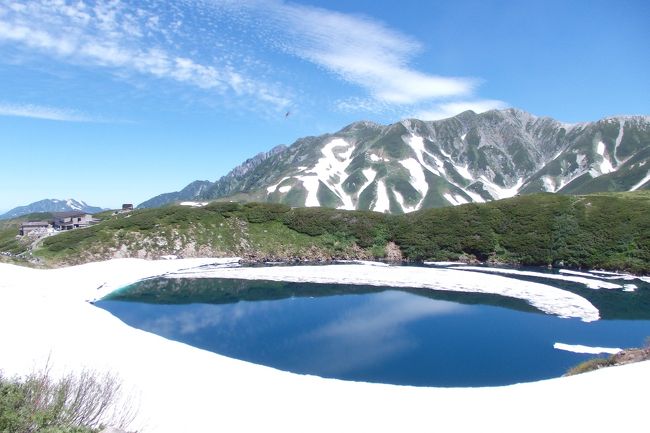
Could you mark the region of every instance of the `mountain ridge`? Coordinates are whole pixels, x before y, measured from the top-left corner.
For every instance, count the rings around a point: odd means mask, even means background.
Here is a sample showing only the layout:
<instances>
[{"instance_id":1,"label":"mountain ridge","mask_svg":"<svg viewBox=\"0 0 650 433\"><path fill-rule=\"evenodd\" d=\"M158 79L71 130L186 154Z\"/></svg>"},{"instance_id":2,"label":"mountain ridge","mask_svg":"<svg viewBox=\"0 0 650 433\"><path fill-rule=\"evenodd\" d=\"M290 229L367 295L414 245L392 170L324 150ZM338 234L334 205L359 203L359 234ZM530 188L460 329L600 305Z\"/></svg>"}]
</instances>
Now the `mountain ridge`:
<instances>
[{"instance_id":1,"label":"mountain ridge","mask_svg":"<svg viewBox=\"0 0 650 433\"><path fill-rule=\"evenodd\" d=\"M418 209L487 201L536 192L582 193L604 191L624 191L649 187L650 175L650 120L650 116L610 116L597 121L569 124L547 117L539 117L522 110L510 108L477 114L469 110L450 118L436 121L405 119L389 125L382 125L369 121L353 122L337 132L297 139L291 146L279 146L250 158L214 183L206 183L201 191L192 195L180 192L163 194L141 203L138 207L154 207L178 201L227 199L243 201L277 202L299 207L324 206L348 209L361 209L395 213L407 213Z\"/></svg>"},{"instance_id":2,"label":"mountain ridge","mask_svg":"<svg viewBox=\"0 0 650 433\"><path fill-rule=\"evenodd\" d=\"M88 205L84 200L66 199L44 199L26 205L13 208L0 216L0 220L10 219L33 213L48 212L60 212L77 211L91 213L101 212L104 208Z\"/></svg>"}]
</instances>

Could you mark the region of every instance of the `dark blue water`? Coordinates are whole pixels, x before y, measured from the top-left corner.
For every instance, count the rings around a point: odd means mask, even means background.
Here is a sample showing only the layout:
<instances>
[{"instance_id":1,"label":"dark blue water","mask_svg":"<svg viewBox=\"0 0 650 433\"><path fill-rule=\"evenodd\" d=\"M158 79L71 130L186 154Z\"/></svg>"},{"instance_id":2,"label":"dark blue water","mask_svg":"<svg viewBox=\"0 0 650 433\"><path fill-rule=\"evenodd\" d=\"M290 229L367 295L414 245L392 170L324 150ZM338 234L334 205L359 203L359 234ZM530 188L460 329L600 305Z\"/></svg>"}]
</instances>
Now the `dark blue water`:
<instances>
[{"instance_id":1,"label":"dark blue water","mask_svg":"<svg viewBox=\"0 0 650 433\"><path fill-rule=\"evenodd\" d=\"M412 289L408 291L385 288L333 285L259 282L237 280L157 279L137 284L97 304L132 326L175 340L231 357L294 372L351 380L423 386L478 386L510 384L560 376L570 367L594 356L563 351L552 348L555 342L611 347L639 347L650 334L650 320L616 319L585 323L575 319L563 319L537 312L522 301L491 295L473 295ZM617 291L622 305L628 305L627 297L640 294ZM614 311L610 291L607 300L609 310Z\"/></svg>"}]
</instances>

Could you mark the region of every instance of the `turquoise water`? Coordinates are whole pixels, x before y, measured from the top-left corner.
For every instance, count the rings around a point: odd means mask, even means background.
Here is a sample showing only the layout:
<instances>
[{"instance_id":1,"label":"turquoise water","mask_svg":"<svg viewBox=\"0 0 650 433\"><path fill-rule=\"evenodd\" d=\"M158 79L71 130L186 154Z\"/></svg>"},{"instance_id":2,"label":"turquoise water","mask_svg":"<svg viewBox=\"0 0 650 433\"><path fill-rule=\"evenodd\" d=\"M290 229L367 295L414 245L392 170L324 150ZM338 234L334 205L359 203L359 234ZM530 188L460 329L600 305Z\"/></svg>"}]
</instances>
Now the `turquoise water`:
<instances>
[{"instance_id":1,"label":"turquoise water","mask_svg":"<svg viewBox=\"0 0 650 433\"><path fill-rule=\"evenodd\" d=\"M421 386L481 386L510 384L560 376L570 367L594 356L553 349L554 342L610 347L638 347L650 336L650 323L646 307L650 288L642 285L636 292L586 290L594 304L607 312L600 321L589 323L542 314L522 301L494 295L478 295L416 289L407 290L385 287L356 286L213 279L154 279L137 283L96 304L131 326L227 356L294 372L350 380ZM565 289L582 292L581 286L561 283Z\"/></svg>"}]
</instances>

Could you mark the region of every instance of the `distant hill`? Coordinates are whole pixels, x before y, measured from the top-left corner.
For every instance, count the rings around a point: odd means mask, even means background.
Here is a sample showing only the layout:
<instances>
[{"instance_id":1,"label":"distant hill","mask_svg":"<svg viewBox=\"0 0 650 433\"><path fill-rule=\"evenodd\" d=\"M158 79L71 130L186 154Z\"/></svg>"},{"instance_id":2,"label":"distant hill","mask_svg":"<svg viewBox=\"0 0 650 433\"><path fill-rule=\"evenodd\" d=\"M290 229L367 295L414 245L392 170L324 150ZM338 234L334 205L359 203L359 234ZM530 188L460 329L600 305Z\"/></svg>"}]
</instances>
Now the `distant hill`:
<instances>
[{"instance_id":1,"label":"distant hill","mask_svg":"<svg viewBox=\"0 0 650 433\"><path fill-rule=\"evenodd\" d=\"M158 258L170 255L181 257L241 257L250 262L352 259L385 259L397 261L453 260L530 265L600 268L646 273L650 271L650 190L621 193L601 193L577 196L545 193L526 195L486 203L422 210L403 215L393 215L375 212L338 210L329 208L292 208L284 204L214 202L201 207L175 206L136 210L127 214L107 216L102 222L82 230L72 230L46 238L32 254L49 264L75 264L121 257Z\"/></svg>"},{"instance_id":2,"label":"distant hill","mask_svg":"<svg viewBox=\"0 0 650 433\"><path fill-rule=\"evenodd\" d=\"M197 181L180 191L157 196L140 204L140 208L156 207L186 200L206 201L218 199L243 201L283 203L293 207L310 207L319 206L343 209L371 210L396 214L473 202L484 202L538 192L576 194L632 191L650 188L650 116L621 116L577 124L566 124L547 117L538 117L518 109L490 110L479 115L469 110L451 118L435 121L409 119L390 125L381 125L366 121L354 123L335 133L299 139L289 147L279 146L251 158L215 182Z\"/></svg>"},{"instance_id":3,"label":"distant hill","mask_svg":"<svg viewBox=\"0 0 650 433\"><path fill-rule=\"evenodd\" d=\"M100 212L105 209L99 207L91 206L84 202L73 199L62 200L56 199L45 199L23 206L17 207L1 215L0 216L0 220L6 219L10 219L33 213L50 212L61 212L78 211L90 213L95 213Z\"/></svg>"}]
</instances>

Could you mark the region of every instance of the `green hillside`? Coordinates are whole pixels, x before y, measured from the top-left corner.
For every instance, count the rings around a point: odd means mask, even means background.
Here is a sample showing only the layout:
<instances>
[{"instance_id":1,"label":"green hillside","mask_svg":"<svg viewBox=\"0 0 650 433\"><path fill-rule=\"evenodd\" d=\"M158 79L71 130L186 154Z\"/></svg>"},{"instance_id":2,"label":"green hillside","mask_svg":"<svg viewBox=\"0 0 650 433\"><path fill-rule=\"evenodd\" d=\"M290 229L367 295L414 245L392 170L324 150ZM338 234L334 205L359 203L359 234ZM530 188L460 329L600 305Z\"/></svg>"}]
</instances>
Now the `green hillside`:
<instances>
[{"instance_id":1,"label":"green hillside","mask_svg":"<svg viewBox=\"0 0 650 433\"><path fill-rule=\"evenodd\" d=\"M285 205L250 203L246 204L215 202L201 208L178 206L139 210L130 213L109 217L97 225L48 237L33 251L33 255L49 265L75 264L118 257L157 258L166 254L184 257L211 257L239 256L250 261L280 261L354 259L400 259L412 261L433 260L458 260L529 265L554 265L625 270L645 273L650 272L650 192L641 191L632 193L605 193L580 196L537 194L486 203L424 210L404 215L389 215L366 211L347 211L324 208L291 208Z\"/></svg>"},{"instance_id":2,"label":"green hillside","mask_svg":"<svg viewBox=\"0 0 650 433\"><path fill-rule=\"evenodd\" d=\"M52 218L52 213L32 213L23 216L7 220L0 220L0 262L22 262L21 256L28 253L33 241L31 238L17 236L22 222L46 220Z\"/></svg>"}]
</instances>

